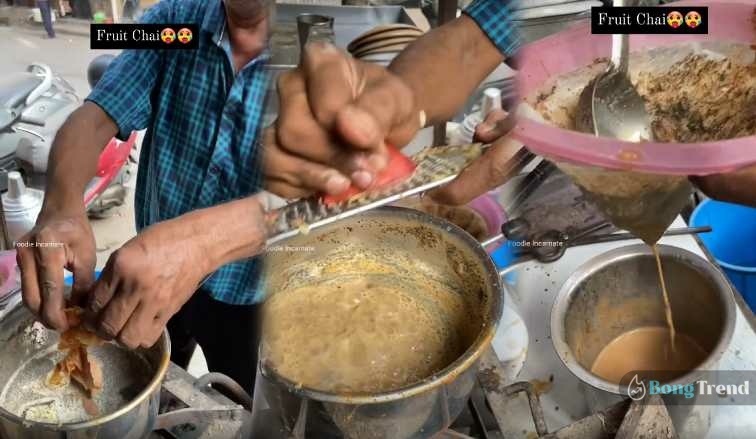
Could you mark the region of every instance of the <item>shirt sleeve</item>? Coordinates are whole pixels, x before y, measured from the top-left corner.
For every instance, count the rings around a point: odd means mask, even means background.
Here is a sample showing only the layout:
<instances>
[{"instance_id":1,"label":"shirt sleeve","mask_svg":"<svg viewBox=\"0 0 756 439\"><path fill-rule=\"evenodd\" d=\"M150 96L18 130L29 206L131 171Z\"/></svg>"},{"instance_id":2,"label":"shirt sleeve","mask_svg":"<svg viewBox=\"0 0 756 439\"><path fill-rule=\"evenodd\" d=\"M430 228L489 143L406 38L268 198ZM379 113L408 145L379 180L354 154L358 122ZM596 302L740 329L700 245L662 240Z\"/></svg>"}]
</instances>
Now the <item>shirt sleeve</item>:
<instances>
[{"instance_id":1,"label":"shirt sleeve","mask_svg":"<svg viewBox=\"0 0 756 439\"><path fill-rule=\"evenodd\" d=\"M96 104L103 109L116 124L119 130L117 137L122 140L126 140L132 131L145 129L149 123L152 111L151 97L159 76L163 60L162 50L125 50L113 60L107 70L86 99ZM171 0L164 0L149 9L142 18L141 23L171 23Z\"/></svg>"},{"instance_id":2,"label":"shirt sleeve","mask_svg":"<svg viewBox=\"0 0 756 439\"><path fill-rule=\"evenodd\" d=\"M474 20L501 52L504 56L509 57L515 54L520 45L520 40L516 25L512 19L511 0L475 0L465 9L464 13Z\"/></svg>"}]
</instances>

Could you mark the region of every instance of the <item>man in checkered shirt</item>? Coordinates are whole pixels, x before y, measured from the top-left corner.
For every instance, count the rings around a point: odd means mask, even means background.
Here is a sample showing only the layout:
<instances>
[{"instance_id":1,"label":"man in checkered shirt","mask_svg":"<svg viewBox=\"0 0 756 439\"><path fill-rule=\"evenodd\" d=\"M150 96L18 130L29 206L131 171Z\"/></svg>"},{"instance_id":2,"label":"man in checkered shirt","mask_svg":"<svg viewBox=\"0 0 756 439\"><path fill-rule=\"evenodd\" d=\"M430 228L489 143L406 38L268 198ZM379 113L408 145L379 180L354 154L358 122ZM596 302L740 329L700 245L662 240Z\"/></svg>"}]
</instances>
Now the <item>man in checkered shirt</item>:
<instances>
[{"instance_id":1,"label":"man in checkered shirt","mask_svg":"<svg viewBox=\"0 0 756 439\"><path fill-rule=\"evenodd\" d=\"M196 342L202 347L211 370L227 374L251 391L256 363L258 304L261 300L258 262L246 259L260 252L264 244L263 211L258 196L262 181L260 149L258 143L267 78L264 68L270 0L164 0L146 12L144 23L197 23L199 30L197 51L126 51L117 58L82 107L74 113L57 135L50 158L49 184L43 209L35 228L24 240L39 242L60 242L63 246L18 248L25 304L49 326L61 330L68 328L63 312L63 267L74 273L73 296L88 310L88 319L103 337L117 339L128 347L152 346L167 324L172 340L172 359L185 367ZM400 101L386 123L406 119L400 135L387 131L387 139L405 144L421 125L413 105L420 102L429 123L451 112L517 44L505 5L499 0L476 0L463 17L421 39L397 63L393 76L372 70L376 81L399 86ZM85 186L94 174L99 153L112 136L126 137L133 130L147 129L140 159L135 206L138 235L113 254L98 282L93 279L96 244L81 201ZM338 155L322 156L325 131L315 125L316 137L297 138L279 130L280 138L290 137L301 147L313 147L301 154L272 140L266 149L271 152L266 168L271 191L286 197L297 197L318 189L332 194L344 190L350 179L364 186L364 175L356 172L346 178L323 163L339 163ZM316 46L308 51L303 69L345 58L342 52ZM308 117L290 120L291 76L285 76L281 89L282 121L307 128ZM357 122L353 130L365 129L372 122L355 113L344 115L346 124ZM381 101L385 96L368 82L364 97ZM359 132L351 145L368 150L374 142L361 141ZM333 117L314 106L318 117ZM380 162L382 152L377 148L373 157Z\"/></svg>"},{"instance_id":2,"label":"man in checkered shirt","mask_svg":"<svg viewBox=\"0 0 756 439\"><path fill-rule=\"evenodd\" d=\"M126 50L115 59L88 98L59 131L52 148L46 197L37 225L25 241L63 243L62 247L18 249L25 303L50 327L64 331L63 268L68 268L74 275L73 295L87 308L92 323L103 338L115 338L128 347L151 346L168 325L172 343L172 360L186 367L197 342L203 349L210 369L229 375L251 392L257 355L256 330L260 262L247 259L259 252L264 242L261 200L254 196L262 187L258 138L269 80L265 68L271 0L164 0L147 10L141 22L162 24L185 23L198 25L198 50ZM96 259L94 238L82 201L83 189L94 176L99 153L113 135L125 139L133 131L147 129L142 145L135 197L137 235L112 255L97 283L93 277Z\"/></svg>"}]
</instances>

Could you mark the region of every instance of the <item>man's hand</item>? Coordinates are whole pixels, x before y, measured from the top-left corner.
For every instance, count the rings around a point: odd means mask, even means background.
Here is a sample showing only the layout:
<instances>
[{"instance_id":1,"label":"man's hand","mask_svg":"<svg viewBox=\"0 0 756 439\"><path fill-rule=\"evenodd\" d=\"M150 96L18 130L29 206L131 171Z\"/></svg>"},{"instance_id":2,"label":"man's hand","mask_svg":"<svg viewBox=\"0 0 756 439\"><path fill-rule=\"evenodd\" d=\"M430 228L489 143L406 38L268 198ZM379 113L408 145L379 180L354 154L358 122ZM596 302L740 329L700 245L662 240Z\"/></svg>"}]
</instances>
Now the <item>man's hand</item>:
<instances>
[{"instance_id":1,"label":"man's hand","mask_svg":"<svg viewBox=\"0 0 756 439\"><path fill-rule=\"evenodd\" d=\"M483 194L503 184L518 172L523 164L521 159L524 152L522 145L513 141L507 136L514 125L514 119L502 110L492 111L483 122L476 127L475 142L493 143L490 149L482 156L465 168L459 176L450 183L443 187L430 193L431 198L438 203L456 206L466 204Z\"/></svg>"},{"instance_id":2,"label":"man's hand","mask_svg":"<svg viewBox=\"0 0 756 439\"><path fill-rule=\"evenodd\" d=\"M179 310L195 291L203 278L211 271L207 256L193 236L193 227L187 218L181 217L151 226L126 243L110 257L91 295L87 309L87 320L93 323L95 331L105 339L116 339L128 348L150 347L158 340L169 318Z\"/></svg>"},{"instance_id":3,"label":"man's hand","mask_svg":"<svg viewBox=\"0 0 756 439\"><path fill-rule=\"evenodd\" d=\"M752 166L732 173L714 175L699 177L691 177L691 179L707 196L722 201L752 206L756 207L756 166Z\"/></svg>"},{"instance_id":4,"label":"man's hand","mask_svg":"<svg viewBox=\"0 0 756 439\"><path fill-rule=\"evenodd\" d=\"M64 267L72 272L74 277L72 296L74 302L80 300L90 289L94 281L94 271L96 260L94 235L83 208L67 212L43 210L34 228L17 243L17 261L21 272L22 296L25 304L47 327L61 331L68 329L68 323L63 310L65 306L64 289Z\"/></svg>"},{"instance_id":5,"label":"man's hand","mask_svg":"<svg viewBox=\"0 0 756 439\"><path fill-rule=\"evenodd\" d=\"M424 124L422 113L415 106L412 90L398 77L383 67L356 60L331 45L314 43L307 46L301 65L292 71L280 75L278 83L279 115L275 126L265 132L265 167L268 190L288 199L303 197L315 192L337 195L347 190L351 183L362 189L369 187L377 173L386 166L387 157L385 151L386 142L398 147L406 145Z\"/></svg>"}]
</instances>

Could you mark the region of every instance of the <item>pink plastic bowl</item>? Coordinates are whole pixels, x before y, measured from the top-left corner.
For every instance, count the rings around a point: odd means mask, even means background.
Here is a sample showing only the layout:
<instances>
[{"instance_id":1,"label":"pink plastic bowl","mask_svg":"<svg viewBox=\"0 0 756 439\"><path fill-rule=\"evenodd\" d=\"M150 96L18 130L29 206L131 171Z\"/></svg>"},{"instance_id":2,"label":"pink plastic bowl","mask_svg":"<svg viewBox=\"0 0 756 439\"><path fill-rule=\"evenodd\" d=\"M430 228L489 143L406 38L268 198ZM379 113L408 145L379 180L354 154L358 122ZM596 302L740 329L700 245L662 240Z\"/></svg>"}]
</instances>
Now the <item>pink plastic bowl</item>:
<instances>
[{"instance_id":1,"label":"pink plastic bowl","mask_svg":"<svg viewBox=\"0 0 756 439\"><path fill-rule=\"evenodd\" d=\"M16 268L17 264L16 259L16 253L15 249L10 251L4 251L0 252L0 299L15 289L17 283L16 278Z\"/></svg>"},{"instance_id":2,"label":"pink plastic bowl","mask_svg":"<svg viewBox=\"0 0 756 439\"><path fill-rule=\"evenodd\" d=\"M500 204L498 203L495 195L491 193L487 193L477 198L468 204L468 206L476 211L486 222L489 235L495 235L501 233L500 230L501 226L505 221L505 214Z\"/></svg>"},{"instance_id":3,"label":"pink plastic bowl","mask_svg":"<svg viewBox=\"0 0 756 439\"><path fill-rule=\"evenodd\" d=\"M695 144L633 143L598 137L556 127L521 117L512 135L537 154L575 163L591 165L607 168L679 175L704 175L727 172L756 164L756 136L720 141ZM590 33L590 25L580 25L525 46L520 53L521 60L518 77L519 96L529 96L540 88L549 79L575 70L590 64L593 60L610 54L611 35L594 35ZM752 19L755 3L730 3L713 0L676 2L668 5L708 6L709 18L709 35L630 35L631 50L673 45L695 41L730 41L744 43L756 42ZM620 158L621 151L632 151L640 155L637 161L629 162Z\"/></svg>"}]
</instances>

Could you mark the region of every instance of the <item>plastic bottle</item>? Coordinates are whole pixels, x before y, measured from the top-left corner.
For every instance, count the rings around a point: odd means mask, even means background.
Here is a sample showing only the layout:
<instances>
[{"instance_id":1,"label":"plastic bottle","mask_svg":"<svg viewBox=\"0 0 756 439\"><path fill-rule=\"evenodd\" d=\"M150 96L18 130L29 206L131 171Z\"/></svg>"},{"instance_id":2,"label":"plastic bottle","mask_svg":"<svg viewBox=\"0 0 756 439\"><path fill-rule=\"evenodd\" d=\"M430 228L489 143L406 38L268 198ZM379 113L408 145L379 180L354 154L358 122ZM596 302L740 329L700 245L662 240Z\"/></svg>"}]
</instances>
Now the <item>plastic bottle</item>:
<instances>
[{"instance_id":1,"label":"plastic bottle","mask_svg":"<svg viewBox=\"0 0 756 439\"><path fill-rule=\"evenodd\" d=\"M480 110L465 117L464 121L458 125L455 131L451 133L449 144L468 144L473 142L474 135L476 127L493 111L502 109L502 98L501 91L496 88L489 88L484 91L480 104Z\"/></svg>"},{"instance_id":2,"label":"plastic bottle","mask_svg":"<svg viewBox=\"0 0 756 439\"><path fill-rule=\"evenodd\" d=\"M13 170L13 172L8 173L8 189L6 193L2 195L2 201L10 242L14 243L33 228L35 224L42 206L44 192L36 189L27 188L20 173Z\"/></svg>"}]
</instances>

